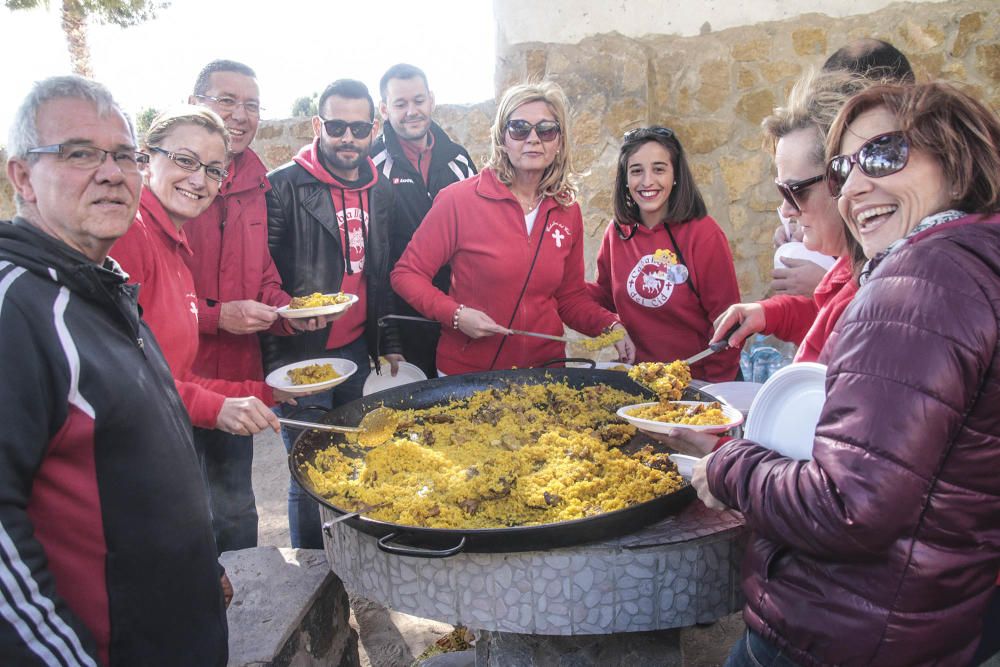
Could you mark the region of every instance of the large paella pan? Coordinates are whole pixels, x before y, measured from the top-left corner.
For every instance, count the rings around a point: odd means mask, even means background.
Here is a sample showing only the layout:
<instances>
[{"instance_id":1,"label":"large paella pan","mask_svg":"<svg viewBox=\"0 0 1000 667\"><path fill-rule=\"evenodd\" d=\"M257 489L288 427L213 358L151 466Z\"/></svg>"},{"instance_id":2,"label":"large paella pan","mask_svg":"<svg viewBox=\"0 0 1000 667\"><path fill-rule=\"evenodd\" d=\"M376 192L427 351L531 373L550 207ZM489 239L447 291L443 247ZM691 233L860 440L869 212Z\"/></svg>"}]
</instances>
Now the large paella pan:
<instances>
[{"instance_id":1,"label":"large paella pan","mask_svg":"<svg viewBox=\"0 0 1000 667\"><path fill-rule=\"evenodd\" d=\"M574 520L543 524L498 528L451 529L408 526L357 515L346 520L354 528L380 538L379 547L391 553L429 557L445 557L462 551L481 552L523 551L556 548L628 534L678 511L695 497L692 487L685 486L678 490L626 508ZM653 396L619 371L570 368L482 372L435 379L408 385L373 394L335 409L321 419L325 424L356 425L366 413L380 406L398 409L425 408L468 397L479 391L516 385L564 382L574 388L604 385L642 396ZM291 474L310 496L337 515L352 513L351 509L335 505L321 495L302 471L303 464L314 460L319 452L332 446L340 448L345 455L357 455L342 435L305 430L296 440L289 458ZM623 448L628 453L649 445L662 452L666 448L638 432ZM690 400L714 400L712 396L689 387L683 398Z\"/></svg>"}]
</instances>

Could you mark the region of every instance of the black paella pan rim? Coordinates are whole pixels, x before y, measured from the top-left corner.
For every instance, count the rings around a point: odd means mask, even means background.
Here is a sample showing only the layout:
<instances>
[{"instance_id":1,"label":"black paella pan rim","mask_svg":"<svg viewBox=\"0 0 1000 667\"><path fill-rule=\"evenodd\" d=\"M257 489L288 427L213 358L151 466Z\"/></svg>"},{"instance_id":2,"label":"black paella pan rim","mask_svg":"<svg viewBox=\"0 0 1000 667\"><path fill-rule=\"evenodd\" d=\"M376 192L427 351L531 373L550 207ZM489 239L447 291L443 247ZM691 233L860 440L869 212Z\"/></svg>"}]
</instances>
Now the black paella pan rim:
<instances>
[{"instance_id":1,"label":"black paella pan rim","mask_svg":"<svg viewBox=\"0 0 1000 667\"><path fill-rule=\"evenodd\" d=\"M392 553L424 557L444 557L460 552L507 552L545 550L604 540L629 534L679 511L694 499L696 494L692 486L686 485L679 490L623 509L568 521L536 525L495 528L448 529L411 526L358 516L345 520L353 528L379 538L379 548ZM572 387L604 385L652 399L649 391L634 383L621 371L567 368L483 372L437 378L390 389L358 399L329 412L319 420L325 423L350 425L357 424L364 414L379 406L404 409L415 408L419 409L469 396L477 391L514 385L564 381ZM305 431L296 438L289 460L289 468L294 480L316 501L339 516L351 511L335 505L317 493L299 468L302 464L313 459L318 451L345 443L341 435ZM661 452L669 449L639 432L625 447L633 450L648 444ZM688 400L716 400L714 396L689 387L683 397Z\"/></svg>"}]
</instances>

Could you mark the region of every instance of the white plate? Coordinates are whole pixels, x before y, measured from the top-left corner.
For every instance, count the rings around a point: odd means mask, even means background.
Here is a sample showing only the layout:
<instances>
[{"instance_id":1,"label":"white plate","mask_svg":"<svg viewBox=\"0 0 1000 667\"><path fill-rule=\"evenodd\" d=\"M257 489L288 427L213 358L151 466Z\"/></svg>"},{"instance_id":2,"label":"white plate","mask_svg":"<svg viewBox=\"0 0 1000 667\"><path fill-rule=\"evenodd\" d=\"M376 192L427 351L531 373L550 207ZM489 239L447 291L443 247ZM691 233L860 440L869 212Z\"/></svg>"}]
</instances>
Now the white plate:
<instances>
[{"instance_id":1,"label":"white plate","mask_svg":"<svg viewBox=\"0 0 1000 667\"><path fill-rule=\"evenodd\" d=\"M334 387L345 381L357 371L357 365L350 360L339 358L317 358L288 364L277 369L268 374L265 380L266 384L273 388L282 390L292 394L308 394ZM315 364L325 364L330 363L340 376L327 381L303 385L293 385L287 375L287 371Z\"/></svg>"},{"instance_id":2,"label":"white plate","mask_svg":"<svg viewBox=\"0 0 1000 667\"><path fill-rule=\"evenodd\" d=\"M781 262L781 258L801 259L810 261L820 266L826 270L830 269L837 259L818 252L810 250L800 241L792 241L783 244L776 249L773 260L774 268L788 268Z\"/></svg>"},{"instance_id":3,"label":"white plate","mask_svg":"<svg viewBox=\"0 0 1000 667\"><path fill-rule=\"evenodd\" d=\"M739 410L746 416L751 406L754 398L764 385L762 383L733 381L704 385L700 389L718 398Z\"/></svg>"},{"instance_id":4,"label":"white plate","mask_svg":"<svg viewBox=\"0 0 1000 667\"><path fill-rule=\"evenodd\" d=\"M669 457L674 462L678 469L678 473L685 479L690 481L693 471L693 466L701 459L697 457L681 454L670 454Z\"/></svg>"},{"instance_id":5,"label":"white plate","mask_svg":"<svg viewBox=\"0 0 1000 667\"><path fill-rule=\"evenodd\" d=\"M622 366L626 371L631 368L632 368L632 364L621 362L596 362L595 369L602 370L621 370Z\"/></svg>"},{"instance_id":6,"label":"white plate","mask_svg":"<svg viewBox=\"0 0 1000 667\"><path fill-rule=\"evenodd\" d=\"M358 301L358 296L353 294L347 294L349 300L341 303L311 308L307 308L291 309L288 305L278 308L276 312L282 317L291 319L294 318L306 318L339 313L350 307ZM335 296L332 294L327 294L324 296Z\"/></svg>"},{"instance_id":7,"label":"white plate","mask_svg":"<svg viewBox=\"0 0 1000 667\"><path fill-rule=\"evenodd\" d=\"M372 371L369 375L363 387L363 396L414 382L427 380L426 374L417 366L408 362L400 362L398 372L395 377L391 376L389 362L382 361L380 368L381 376Z\"/></svg>"},{"instance_id":8,"label":"white plate","mask_svg":"<svg viewBox=\"0 0 1000 667\"><path fill-rule=\"evenodd\" d=\"M727 423L715 425L696 425L671 423L638 418L627 414L630 410L657 404L656 401L638 404L630 405L618 409L617 414L640 430L650 432L664 434L675 428L681 428L712 433L722 432L743 423L743 416L739 411L725 403L721 403L723 414L727 419ZM682 405L697 405L703 403L699 401L672 401Z\"/></svg>"},{"instance_id":9,"label":"white plate","mask_svg":"<svg viewBox=\"0 0 1000 667\"><path fill-rule=\"evenodd\" d=\"M744 431L744 437L789 457L801 460L811 460L815 430L826 396L825 392L826 366L812 362L799 362L780 369L770 377L753 401Z\"/></svg>"}]
</instances>

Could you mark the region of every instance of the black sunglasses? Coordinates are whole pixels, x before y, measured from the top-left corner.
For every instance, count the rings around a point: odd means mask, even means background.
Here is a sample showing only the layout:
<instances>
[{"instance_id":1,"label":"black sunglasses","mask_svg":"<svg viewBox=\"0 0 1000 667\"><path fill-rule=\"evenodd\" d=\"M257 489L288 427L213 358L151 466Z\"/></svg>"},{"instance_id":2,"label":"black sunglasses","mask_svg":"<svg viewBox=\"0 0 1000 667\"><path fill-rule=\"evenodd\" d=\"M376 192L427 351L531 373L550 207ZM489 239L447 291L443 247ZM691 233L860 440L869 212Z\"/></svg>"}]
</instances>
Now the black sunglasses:
<instances>
[{"instance_id":1,"label":"black sunglasses","mask_svg":"<svg viewBox=\"0 0 1000 667\"><path fill-rule=\"evenodd\" d=\"M543 120L536 124L534 124L522 119L513 119L507 121L505 127L511 139L518 141L525 141L530 135L532 130L534 130L539 140L545 142L554 140L560 134L560 126L557 121L549 120Z\"/></svg>"},{"instance_id":2,"label":"black sunglasses","mask_svg":"<svg viewBox=\"0 0 1000 667\"><path fill-rule=\"evenodd\" d=\"M623 138L624 143L645 138L649 136L656 135L667 138L673 138L676 134L669 128L658 126L651 126L632 129L624 133Z\"/></svg>"},{"instance_id":3,"label":"black sunglasses","mask_svg":"<svg viewBox=\"0 0 1000 667\"><path fill-rule=\"evenodd\" d=\"M374 122L357 121L349 122L341 120L327 120L320 117L326 132L331 136L337 138L342 137L349 128L353 137L358 139L362 139L369 136L374 126Z\"/></svg>"},{"instance_id":4,"label":"black sunglasses","mask_svg":"<svg viewBox=\"0 0 1000 667\"><path fill-rule=\"evenodd\" d=\"M813 185L825 179L827 174L821 174L816 176L795 181L783 182L775 180L775 184L779 192L787 203L798 213L802 212L801 206L796 197L797 194L804 191Z\"/></svg>"},{"instance_id":5,"label":"black sunglasses","mask_svg":"<svg viewBox=\"0 0 1000 667\"><path fill-rule=\"evenodd\" d=\"M826 172L827 186L832 197L839 197L853 167L856 163L864 174L872 178L881 178L901 171L907 165L910 147L908 141L902 131L895 131L873 137L867 141L852 155L837 155L829 161Z\"/></svg>"}]
</instances>

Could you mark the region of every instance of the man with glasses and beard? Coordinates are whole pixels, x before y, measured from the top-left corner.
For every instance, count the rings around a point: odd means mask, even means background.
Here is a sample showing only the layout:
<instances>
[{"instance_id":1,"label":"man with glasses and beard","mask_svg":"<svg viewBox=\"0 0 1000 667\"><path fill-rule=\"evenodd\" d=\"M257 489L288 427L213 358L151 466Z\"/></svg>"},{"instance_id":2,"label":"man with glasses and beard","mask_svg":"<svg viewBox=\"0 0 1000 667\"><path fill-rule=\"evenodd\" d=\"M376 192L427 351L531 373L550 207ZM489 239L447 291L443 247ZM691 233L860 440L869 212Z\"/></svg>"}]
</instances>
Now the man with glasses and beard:
<instances>
[{"instance_id":1,"label":"man with glasses and beard","mask_svg":"<svg viewBox=\"0 0 1000 667\"><path fill-rule=\"evenodd\" d=\"M371 153L376 166L393 188L397 214L390 233L391 265L395 264L426 215L439 191L450 184L469 178L477 173L476 167L465 148L452 141L440 126L432 120L435 102L424 72L415 66L401 63L388 68L380 81L382 133L374 142ZM436 377L436 349L441 329L434 324L400 321L399 326L404 356L431 377ZM434 286L447 293L450 281L450 267L444 266L433 279ZM420 314L400 299L399 314L415 316Z\"/></svg>"},{"instance_id":2,"label":"man with glasses and beard","mask_svg":"<svg viewBox=\"0 0 1000 667\"><path fill-rule=\"evenodd\" d=\"M346 381L331 390L299 400L299 405L333 408L361 397L371 358L377 364L380 353L389 360L394 375L401 357L397 331L389 319L387 327L378 327L378 318L389 313L394 299L389 287L390 252L389 233L394 213L393 193L387 181L381 179L369 155L373 134L377 127L374 103L364 83L343 78L329 85L321 94L312 124L315 137L288 163L267 174L272 187L267 196L269 246L285 289L296 296L343 291L360 299L327 330L309 332L293 337L263 336L264 363L268 371L292 362L323 357L337 357L355 361L359 370ZM317 504L292 480L289 489L289 523L293 548L323 548ZM282 430L286 447L290 452L293 436Z\"/></svg>"}]
</instances>

